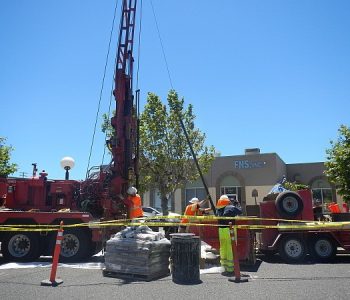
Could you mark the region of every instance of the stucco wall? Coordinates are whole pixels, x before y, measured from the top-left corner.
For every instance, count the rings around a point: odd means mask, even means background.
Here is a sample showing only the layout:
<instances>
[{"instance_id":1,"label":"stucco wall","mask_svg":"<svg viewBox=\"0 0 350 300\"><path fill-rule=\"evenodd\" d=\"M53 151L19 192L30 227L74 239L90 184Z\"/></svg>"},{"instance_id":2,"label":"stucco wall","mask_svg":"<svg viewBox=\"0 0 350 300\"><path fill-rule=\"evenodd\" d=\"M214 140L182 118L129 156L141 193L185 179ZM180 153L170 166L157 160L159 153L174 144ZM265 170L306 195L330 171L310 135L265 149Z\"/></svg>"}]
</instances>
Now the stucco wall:
<instances>
[{"instance_id":1,"label":"stucco wall","mask_svg":"<svg viewBox=\"0 0 350 300\"><path fill-rule=\"evenodd\" d=\"M180 214L182 213L182 209L181 205L182 201L181 202L182 198L182 191L181 189L177 189L175 192L174 197L174 209L175 207L174 212L176 213L180 213Z\"/></svg>"},{"instance_id":2,"label":"stucco wall","mask_svg":"<svg viewBox=\"0 0 350 300\"><path fill-rule=\"evenodd\" d=\"M145 192L142 196L142 205L145 206L151 206L150 199L150 192L148 191L149 192Z\"/></svg>"},{"instance_id":3,"label":"stucco wall","mask_svg":"<svg viewBox=\"0 0 350 300\"><path fill-rule=\"evenodd\" d=\"M262 153L258 154L227 156L216 157L209 172L204 175L212 199L215 205L217 200L220 196L220 187L229 180L229 176L234 177L235 184L232 185L242 187L241 201L242 205L252 205L256 203L252 196L252 190L255 189L258 191L257 203L261 202L264 196L271 190L272 186L282 179L282 176L286 175L288 181L296 181L309 185L315 180L320 178L327 180L323 174L325 168L323 162L292 164L287 164L275 153ZM185 195L185 189L179 189L175 192L173 205L175 213L183 213L186 203L184 203ZM144 194L143 199L144 206L151 206L152 202L150 198L150 192ZM187 187L203 187L201 180L198 180L194 183L189 183ZM334 193L334 198L336 197L334 185L333 187ZM339 200L338 194L337 199Z\"/></svg>"},{"instance_id":4,"label":"stucco wall","mask_svg":"<svg viewBox=\"0 0 350 300\"><path fill-rule=\"evenodd\" d=\"M268 195L267 194L271 189L273 185L268 185L264 186L247 186L245 187L246 193L246 205L254 205L255 203L255 199L256 198L252 197L252 193L253 189L256 189L258 192L258 197L256 197L257 203L263 202L262 201L264 196Z\"/></svg>"}]
</instances>

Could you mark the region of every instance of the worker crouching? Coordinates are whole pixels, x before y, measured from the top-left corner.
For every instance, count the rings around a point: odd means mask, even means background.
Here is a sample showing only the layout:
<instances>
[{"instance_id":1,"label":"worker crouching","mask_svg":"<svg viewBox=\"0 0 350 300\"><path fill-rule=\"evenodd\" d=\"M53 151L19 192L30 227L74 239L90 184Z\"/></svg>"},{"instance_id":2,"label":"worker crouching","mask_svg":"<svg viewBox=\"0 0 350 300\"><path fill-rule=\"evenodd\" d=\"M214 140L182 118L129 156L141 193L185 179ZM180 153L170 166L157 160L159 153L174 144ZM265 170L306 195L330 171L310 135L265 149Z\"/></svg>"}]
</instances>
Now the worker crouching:
<instances>
[{"instance_id":1,"label":"worker crouching","mask_svg":"<svg viewBox=\"0 0 350 300\"><path fill-rule=\"evenodd\" d=\"M223 275L232 275L234 268L234 264L232 248L232 243L230 235L229 223L233 220L225 219L218 219L219 229L220 254L220 263L224 270ZM216 206L217 210L218 217L234 217L238 215L242 214L242 211L238 201L231 202L227 195L222 195L218 201Z\"/></svg>"}]
</instances>

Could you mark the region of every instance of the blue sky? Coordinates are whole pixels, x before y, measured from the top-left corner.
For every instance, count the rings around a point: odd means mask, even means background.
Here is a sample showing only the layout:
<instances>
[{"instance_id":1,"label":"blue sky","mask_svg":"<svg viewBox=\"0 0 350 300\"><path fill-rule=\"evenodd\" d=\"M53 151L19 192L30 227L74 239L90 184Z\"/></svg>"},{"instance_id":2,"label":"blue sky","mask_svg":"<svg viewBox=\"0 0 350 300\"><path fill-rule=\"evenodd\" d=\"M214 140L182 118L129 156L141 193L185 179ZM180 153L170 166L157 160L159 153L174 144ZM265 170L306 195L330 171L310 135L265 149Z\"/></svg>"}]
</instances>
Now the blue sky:
<instances>
[{"instance_id":1,"label":"blue sky","mask_svg":"<svg viewBox=\"0 0 350 300\"><path fill-rule=\"evenodd\" d=\"M207 145L214 145L222 155L242 155L245 148L259 147L262 153L277 152L286 163L325 161L325 150L336 137L340 124L350 125L350 34L350 1L296 0L217 0L153 0L154 7L174 88L185 98L185 103L193 103L197 127L207 134ZM72 179L83 179L86 171L115 4L115 0L48 1L40 0L1 0L0 5L0 99L1 108L0 132L15 149L11 160L19 165L19 172L31 173L31 163L37 162L39 170L45 169L51 178L64 178L64 173L59 163L63 156L72 156L77 164L70 174ZM154 20L150 0L143 0L139 82L141 93L141 105L145 104L147 92L155 92L165 101L170 85ZM119 21L117 19L103 94L101 112L107 112L113 76L113 58L115 54ZM90 165L101 164L104 143L98 126Z\"/></svg>"}]
</instances>

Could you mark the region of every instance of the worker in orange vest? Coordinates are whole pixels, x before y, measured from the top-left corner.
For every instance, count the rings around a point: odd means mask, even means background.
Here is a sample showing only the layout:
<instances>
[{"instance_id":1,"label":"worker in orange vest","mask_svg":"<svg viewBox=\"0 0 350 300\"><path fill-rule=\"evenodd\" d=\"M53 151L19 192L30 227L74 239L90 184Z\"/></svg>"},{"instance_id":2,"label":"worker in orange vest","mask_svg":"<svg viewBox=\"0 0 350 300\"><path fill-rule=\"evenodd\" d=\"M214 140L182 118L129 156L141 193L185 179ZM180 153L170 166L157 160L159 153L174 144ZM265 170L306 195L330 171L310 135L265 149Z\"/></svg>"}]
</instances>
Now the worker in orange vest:
<instances>
[{"instance_id":1,"label":"worker in orange vest","mask_svg":"<svg viewBox=\"0 0 350 300\"><path fill-rule=\"evenodd\" d=\"M201 208L201 205L208 201L207 199L205 200L199 201L199 199L195 197L190 200L188 205L186 207L184 214L186 216L199 216L204 214L202 213L211 209L209 208ZM182 233L186 231L188 231L188 226L185 226L185 224L189 223L189 219L185 218L183 218L180 223L182 224L179 228L179 232Z\"/></svg>"},{"instance_id":2,"label":"worker in orange vest","mask_svg":"<svg viewBox=\"0 0 350 300\"><path fill-rule=\"evenodd\" d=\"M222 275L228 276L232 275L234 266L234 259L232 249L232 242L230 234L229 223L230 222L234 223L234 220L222 219L218 219L219 231L220 253L220 264L225 270ZM238 215L242 214L242 210L237 200L231 201L227 195L222 195L217 202L216 206L217 210L218 217L234 217Z\"/></svg>"},{"instance_id":3,"label":"worker in orange vest","mask_svg":"<svg viewBox=\"0 0 350 300\"><path fill-rule=\"evenodd\" d=\"M124 199L124 204L127 206L128 210L128 218L131 219L143 217L142 202L140 195L137 194L137 190L136 188L132 186L128 188L127 193L128 195L126 199Z\"/></svg>"}]
</instances>

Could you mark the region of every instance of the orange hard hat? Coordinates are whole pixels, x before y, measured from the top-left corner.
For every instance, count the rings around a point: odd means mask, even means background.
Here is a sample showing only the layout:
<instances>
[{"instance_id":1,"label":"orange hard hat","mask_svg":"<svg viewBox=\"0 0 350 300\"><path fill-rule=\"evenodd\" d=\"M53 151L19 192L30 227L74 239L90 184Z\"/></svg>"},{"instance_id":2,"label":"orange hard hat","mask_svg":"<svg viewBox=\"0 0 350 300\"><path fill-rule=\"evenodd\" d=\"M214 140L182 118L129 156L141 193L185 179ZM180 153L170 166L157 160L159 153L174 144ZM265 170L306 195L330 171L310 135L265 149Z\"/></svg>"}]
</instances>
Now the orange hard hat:
<instances>
[{"instance_id":1,"label":"orange hard hat","mask_svg":"<svg viewBox=\"0 0 350 300\"><path fill-rule=\"evenodd\" d=\"M219 209L224 207L230 204L231 204L231 202L227 195L222 195L218 201L217 200L216 208L218 208Z\"/></svg>"}]
</instances>

